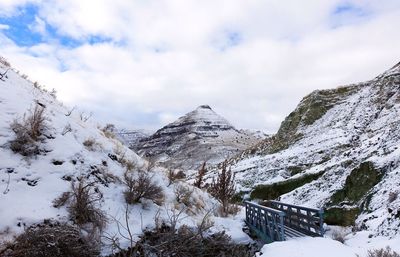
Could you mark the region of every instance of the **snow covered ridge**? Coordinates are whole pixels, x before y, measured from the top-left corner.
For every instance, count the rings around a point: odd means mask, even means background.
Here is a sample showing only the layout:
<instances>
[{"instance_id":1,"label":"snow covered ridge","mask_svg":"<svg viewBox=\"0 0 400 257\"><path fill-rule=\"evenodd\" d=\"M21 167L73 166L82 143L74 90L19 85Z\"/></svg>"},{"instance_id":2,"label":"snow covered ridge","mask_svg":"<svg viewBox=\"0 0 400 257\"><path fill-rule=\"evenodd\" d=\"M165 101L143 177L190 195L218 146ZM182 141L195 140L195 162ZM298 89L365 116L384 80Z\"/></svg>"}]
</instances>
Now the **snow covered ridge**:
<instances>
[{"instance_id":1,"label":"snow covered ridge","mask_svg":"<svg viewBox=\"0 0 400 257\"><path fill-rule=\"evenodd\" d=\"M281 196L281 200L285 202L313 207L326 207L327 220L333 224L351 225L355 224L358 228L370 230L377 234L392 236L400 233L400 100L400 65L398 64L390 70L370 81L329 90L316 91L305 97L291 114L285 119L276 135L243 152L240 156L230 160L232 168L235 172L239 190L251 193L252 198L264 198ZM270 185L276 183L272 190Z\"/></svg>"},{"instance_id":2,"label":"snow covered ridge","mask_svg":"<svg viewBox=\"0 0 400 257\"><path fill-rule=\"evenodd\" d=\"M140 155L150 160L168 167L179 168L186 170L190 169L197 170L205 161L209 165L216 164L239 153L250 146L263 139L263 134L259 132L255 132L244 130L239 130L232 126L227 120L216 113L207 105L202 105L193 111L186 114L174 122L167 125L162 128L149 137L141 139L136 145L131 144L132 148Z\"/></svg>"},{"instance_id":3,"label":"snow covered ridge","mask_svg":"<svg viewBox=\"0 0 400 257\"><path fill-rule=\"evenodd\" d=\"M129 222L133 238L137 239L143 229L155 227L155 220L168 220L172 214L184 210L182 219L178 220L178 225L186 224L194 227L203 219L204 215L211 212L211 218L214 222L213 231L227 230L234 231L232 235L234 239L247 241L248 237L240 230L242 222L213 216L219 206L218 202L207 193L178 180L171 182L167 175L167 170L151 165L119 141L108 131L103 129L76 110L63 106L55 97L19 75L11 68L0 82L0 243L22 233L27 226L49 219L69 222L70 215L67 208L61 204L56 209L54 200L70 190L72 182L76 187L81 179L93 185L93 190L101 197L97 203L100 210L104 212L108 221L103 230L104 234L119 240L122 248L128 247L127 232L116 225L125 223L125 218ZM125 202L126 183L124 183L124 175L127 169L133 178L139 177L141 173L147 174L151 181L161 188L163 196L160 202L142 199L136 204L127 206ZM21 153L19 148L11 149L10 142L14 142L17 135L13 124L26 124L37 109L43 111L43 126L39 128L36 140L30 141L34 136L30 134L27 140L32 147L37 146L34 150ZM186 197L187 203L177 201L176 192L183 188L191 194ZM0 63L0 74L8 69ZM102 254L108 254L110 249L105 247ZM126 207L129 213L127 218ZM228 224L232 229L227 228Z\"/></svg>"}]
</instances>

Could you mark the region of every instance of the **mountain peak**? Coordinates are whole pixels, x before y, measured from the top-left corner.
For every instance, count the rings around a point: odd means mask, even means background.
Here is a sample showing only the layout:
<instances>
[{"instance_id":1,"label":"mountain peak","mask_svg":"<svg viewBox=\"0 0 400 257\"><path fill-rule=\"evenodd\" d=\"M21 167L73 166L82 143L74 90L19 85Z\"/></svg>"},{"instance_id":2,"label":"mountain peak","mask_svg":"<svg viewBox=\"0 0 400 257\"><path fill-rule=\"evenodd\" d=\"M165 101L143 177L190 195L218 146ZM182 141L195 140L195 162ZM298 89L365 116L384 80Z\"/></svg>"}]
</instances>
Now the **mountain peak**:
<instances>
[{"instance_id":1,"label":"mountain peak","mask_svg":"<svg viewBox=\"0 0 400 257\"><path fill-rule=\"evenodd\" d=\"M201 105L195 109L207 109L212 110L212 108L208 105Z\"/></svg>"},{"instance_id":2,"label":"mountain peak","mask_svg":"<svg viewBox=\"0 0 400 257\"><path fill-rule=\"evenodd\" d=\"M225 118L213 111L209 105L200 105L194 110L184 115L175 121L165 126L157 131L152 135L131 146L138 151L140 155L150 158L156 162L161 163L165 166L176 168L195 169L205 161L209 164L216 164L221 162L226 158L234 155L247 148L254 143L261 139L250 133L238 130L232 125Z\"/></svg>"},{"instance_id":3,"label":"mountain peak","mask_svg":"<svg viewBox=\"0 0 400 257\"><path fill-rule=\"evenodd\" d=\"M383 78L387 77L396 76L400 74L400 62L398 63L388 70L383 73L376 78L380 79L378 78Z\"/></svg>"}]
</instances>

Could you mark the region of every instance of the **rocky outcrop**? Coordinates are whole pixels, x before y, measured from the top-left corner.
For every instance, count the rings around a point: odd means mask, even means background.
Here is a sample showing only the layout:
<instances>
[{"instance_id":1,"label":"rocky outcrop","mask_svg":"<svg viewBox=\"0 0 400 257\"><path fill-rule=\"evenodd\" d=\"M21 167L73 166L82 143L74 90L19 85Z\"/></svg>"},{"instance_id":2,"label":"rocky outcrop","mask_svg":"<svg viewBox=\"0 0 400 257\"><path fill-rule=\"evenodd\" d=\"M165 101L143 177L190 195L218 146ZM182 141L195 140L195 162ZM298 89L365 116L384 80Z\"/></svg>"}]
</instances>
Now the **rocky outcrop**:
<instances>
[{"instance_id":1,"label":"rocky outcrop","mask_svg":"<svg viewBox=\"0 0 400 257\"><path fill-rule=\"evenodd\" d=\"M229 160L235 172L239 190L253 192L252 196L259 198L275 196L279 188L281 200L288 202L315 207L325 207L329 209L330 219L337 224L342 221L344 226L354 224L363 228L369 228L381 234L392 235L400 232L397 228L400 224L400 219L396 217L396 213L400 213L400 197L389 201L389 195L399 195L400 185L400 63L371 81L329 90L316 91L305 97L293 112L283 121L277 134L244 151L241 155ZM346 219L339 219L337 213L349 213ZM311 176L316 179L304 181Z\"/></svg>"}]
</instances>

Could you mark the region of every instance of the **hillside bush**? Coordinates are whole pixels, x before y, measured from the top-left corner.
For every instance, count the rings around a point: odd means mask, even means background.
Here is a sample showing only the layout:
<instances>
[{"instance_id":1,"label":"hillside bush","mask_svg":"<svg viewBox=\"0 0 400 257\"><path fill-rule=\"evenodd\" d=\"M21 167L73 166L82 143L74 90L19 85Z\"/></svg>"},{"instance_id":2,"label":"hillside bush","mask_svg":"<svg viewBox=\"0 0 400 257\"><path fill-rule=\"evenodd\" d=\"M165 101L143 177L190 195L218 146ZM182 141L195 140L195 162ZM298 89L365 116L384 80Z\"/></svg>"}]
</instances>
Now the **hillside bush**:
<instances>
[{"instance_id":1,"label":"hillside bush","mask_svg":"<svg viewBox=\"0 0 400 257\"><path fill-rule=\"evenodd\" d=\"M169 186L173 183L178 180L183 179L186 177L185 173L181 170L176 171L172 169L169 169L167 173L167 175L169 182L168 186Z\"/></svg>"},{"instance_id":2,"label":"hillside bush","mask_svg":"<svg viewBox=\"0 0 400 257\"><path fill-rule=\"evenodd\" d=\"M385 249L381 249L369 250L368 253L367 257L400 257L400 253L399 255L397 252L392 251L390 247L386 247Z\"/></svg>"},{"instance_id":3,"label":"hillside bush","mask_svg":"<svg viewBox=\"0 0 400 257\"><path fill-rule=\"evenodd\" d=\"M95 185L94 182L88 182L81 178L76 182L71 182L71 191L65 192L59 197L53 201L53 206L57 208L61 207L65 205L67 206L71 220L76 224L81 226L89 223L92 224L94 229L101 231L105 226L107 221L106 214L100 209L98 205L102 198L102 194Z\"/></svg>"},{"instance_id":4,"label":"hillside bush","mask_svg":"<svg viewBox=\"0 0 400 257\"><path fill-rule=\"evenodd\" d=\"M24 115L24 117L21 121L17 119L13 121L13 122L10 126L12 130L15 134L15 138L9 142L10 148L13 152L18 153L24 156L32 156L40 154L41 150L40 147L40 143L44 141L43 133L48 129L46 122L46 117L44 113L45 109L40 105L36 104L33 110L32 109L28 110L28 115Z\"/></svg>"},{"instance_id":5,"label":"hillside bush","mask_svg":"<svg viewBox=\"0 0 400 257\"><path fill-rule=\"evenodd\" d=\"M182 203L186 205L186 206L190 206L191 204L191 203L190 199L193 193L193 189L191 189L187 186L181 184L177 184L175 187L174 191L176 200L178 203Z\"/></svg>"},{"instance_id":6,"label":"hillside bush","mask_svg":"<svg viewBox=\"0 0 400 257\"><path fill-rule=\"evenodd\" d=\"M0 252L0 256L7 257L85 257L96 257L100 255L99 246L96 241L92 241L90 238L83 236L79 228L65 223L52 222L46 221L46 222L29 227L25 232L16 238L14 242L9 245L5 251Z\"/></svg>"},{"instance_id":7,"label":"hillside bush","mask_svg":"<svg viewBox=\"0 0 400 257\"><path fill-rule=\"evenodd\" d=\"M231 238L222 232L206 236L202 233L205 231L200 231L196 228L190 228L186 226L183 226L176 230L164 224L152 231L146 231L141 238L136 244L133 249L128 249L111 257L137 256L138 257L157 256L192 257L247 257L254 256L254 253L249 245L245 245L234 243Z\"/></svg>"},{"instance_id":8,"label":"hillside bush","mask_svg":"<svg viewBox=\"0 0 400 257\"><path fill-rule=\"evenodd\" d=\"M222 206L221 215L226 216L236 209L231 208L232 199L235 194L235 177L231 170L232 169L227 169L227 165L225 161L222 165L221 171L219 172L216 181L214 178L209 189L210 194L216 198L220 202Z\"/></svg>"},{"instance_id":9,"label":"hillside bush","mask_svg":"<svg viewBox=\"0 0 400 257\"><path fill-rule=\"evenodd\" d=\"M101 148L101 144L97 142L94 138L90 138L86 139L83 143L83 144L87 150L91 151L95 151L100 148Z\"/></svg>"},{"instance_id":10,"label":"hillside bush","mask_svg":"<svg viewBox=\"0 0 400 257\"><path fill-rule=\"evenodd\" d=\"M131 204L139 203L143 199L147 199L151 200L157 204L162 204L164 197L163 189L154 182L149 174L142 171L138 172L138 176L135 177L132 172L126 171L124 175L123 181L126 187L124 194L125 199L126 203Z\"/></svg>"}]
</instances>

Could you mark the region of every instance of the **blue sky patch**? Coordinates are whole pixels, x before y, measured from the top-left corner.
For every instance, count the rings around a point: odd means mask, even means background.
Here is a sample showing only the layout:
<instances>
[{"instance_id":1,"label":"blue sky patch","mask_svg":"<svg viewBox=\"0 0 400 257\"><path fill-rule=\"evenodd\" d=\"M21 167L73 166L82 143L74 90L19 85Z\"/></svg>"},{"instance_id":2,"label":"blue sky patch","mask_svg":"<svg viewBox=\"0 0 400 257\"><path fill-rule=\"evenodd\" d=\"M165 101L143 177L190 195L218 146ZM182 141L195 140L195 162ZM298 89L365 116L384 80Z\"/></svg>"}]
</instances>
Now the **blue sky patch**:
<instances>
[{"instance_id":1,"label":"blue sky patch","mask_svg":"<svg viewBox=\"0 0 400 257\"><path fill-rule=\"evenodd\" d=\"M225 30L212 41L212 45L221 51L225 51L230 48L234 47L241 44L243 42L243 38L242 34L238 31L234 30Z\"/></svg>"},{"instance_id":2,"label":"blue sky patch","mask_svg":"<svg viewBox=\"0 0 400 257\"><path fill-rule=\"evenodd\" d=\"M331 16L331 24L333 28L339 27L345 25L356 23L370 17L371 16L371 12L358 6L350 4L351 3L347 3L345 4L339 5L332 11Z\"/></svg>"},{"instance_id":3,"label":"blue sky patch","mask_svg":"<svg viewBox=\"0 0 400 257\"><path fill-rule=\"evenodd\" d=\"M29 4L19 8L15 15L10 17L0 17L0 24L8 25L10 28L2 30L2 33L16 44L23 47L30 47L41 43L56 42L67 48L75 48L85 44L95 45L95 44L112 42L112 39L97 35L93 35L83 39L77 39L59 34L56 28L45 22L45 29L44 33L41 33L32 29L36 23L36 18L39 17L39 10L37 6L32 4Z\"/></svg>"},{"instance_id":4,"label":"blue sky patch","mask_svg":"<svg viewBox=\"0 0 400 257\"><path fill-rule=\"evenodd\" d=\"M12 40L19 46L31 46L36 44L41 43L42 39L41 35L37 33L33 33L30 28L30 25L35 23L35 18L37 11L37 7L33 5L28 5L23 8L20 8L15 16L7 17L0 17L0 24L4 24L9 26L9 28L2 31L6 36Z\"/></svg>"}]
</instances>

